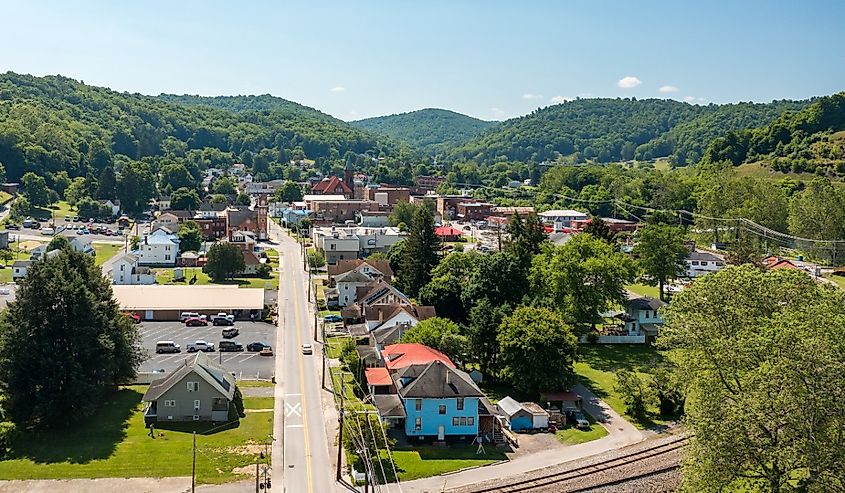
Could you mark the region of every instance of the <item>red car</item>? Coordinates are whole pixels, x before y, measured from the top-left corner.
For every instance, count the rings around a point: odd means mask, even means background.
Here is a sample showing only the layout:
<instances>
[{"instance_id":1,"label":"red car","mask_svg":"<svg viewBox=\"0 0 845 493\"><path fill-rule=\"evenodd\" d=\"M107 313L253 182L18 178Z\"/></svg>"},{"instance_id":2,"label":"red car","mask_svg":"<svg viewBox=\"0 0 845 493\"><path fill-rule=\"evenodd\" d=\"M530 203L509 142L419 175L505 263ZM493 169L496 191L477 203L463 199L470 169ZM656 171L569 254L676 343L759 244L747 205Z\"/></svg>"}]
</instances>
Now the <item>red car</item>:
<instances>
[{"instance_id":1,"label":"red car","mask_svg":"<svg viewBox=\"0 0 845 493\"><path fill-rule=\"evenodd\" d=\"M185 325L189 327L200 326L207 326L208 322L206 320L199 318L193 317L185 320Z\"/></svg>"},{"instance_id":2,"label":"red car","mask_svg":"<svg viewBox=\"0 0 845 493\"><path fill-rule=\"evenodd\" d=\"M137 324L141 322L141 318L138 314L134 313L125 313L126 316L135 323Z\"/></svg>"}]
</instances>

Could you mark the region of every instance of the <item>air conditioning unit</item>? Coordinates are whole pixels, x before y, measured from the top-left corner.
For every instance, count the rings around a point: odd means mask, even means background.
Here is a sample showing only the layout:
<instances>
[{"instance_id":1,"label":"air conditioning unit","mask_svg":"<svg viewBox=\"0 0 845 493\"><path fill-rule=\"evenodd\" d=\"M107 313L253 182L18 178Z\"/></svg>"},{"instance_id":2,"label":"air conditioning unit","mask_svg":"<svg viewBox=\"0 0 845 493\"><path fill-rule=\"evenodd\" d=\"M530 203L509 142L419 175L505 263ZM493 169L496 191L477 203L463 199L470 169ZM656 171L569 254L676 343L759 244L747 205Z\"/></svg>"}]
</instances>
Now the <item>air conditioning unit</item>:
<instances>
[{"instance_id":1,"label":"air conditioning unit","mask_svg":"<svg viewBox=\"0 0 845 493\"><path fill-rule=\"evenodd\" d=\"M194 416L193 414L193 421L198 421L200 420L200 416L195 414Z\"/></svg>"}]
</instances>

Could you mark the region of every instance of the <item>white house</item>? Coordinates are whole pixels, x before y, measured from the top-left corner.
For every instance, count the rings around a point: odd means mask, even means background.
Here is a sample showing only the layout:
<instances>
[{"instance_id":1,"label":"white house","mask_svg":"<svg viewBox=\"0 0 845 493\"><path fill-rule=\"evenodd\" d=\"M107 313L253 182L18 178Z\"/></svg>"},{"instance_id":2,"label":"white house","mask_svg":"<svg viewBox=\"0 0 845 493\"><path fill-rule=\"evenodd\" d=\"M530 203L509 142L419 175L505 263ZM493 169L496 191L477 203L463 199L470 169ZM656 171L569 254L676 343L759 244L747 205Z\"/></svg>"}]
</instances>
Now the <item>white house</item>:
<instances>
[{"instance_id":1,"label":"white house","mask_svg":"<svg viewBox=\"0 0 845 493\"><path fill-rule=\"evenodd\" d=\"M115 260L112 266L112 280L114 284L131 285L146 285L155 283L155 276L148 267L142 267L138 265L138 256L131 253L124 253Z\"/></svg>"},{"instance_id":2,"label":"white house","mask_svg":"<svg viewBox=\"0 0 845 493\"><path fill-rule=\"evenodd\" d=\"M25 278L27 274L29 268L32 264L33 261L29 260L16 260L12 266L13 270L12 275L13 280L16 281Z\"/></svg>"},{"instance_id":3,"label":"white house","mask_svg":"<svg viewBox=\"0 0 845 493\"><path fill-rule=\"evenodd\" d=\"M357 288L373 283L373 277L356 269L354 269L335 277L337 293L338 306L343 307L351 305L355 302Z\"/></svg>"},{"instance_id":4,"label":"white house","mask_svg":"<svg viewBox=\"0 0 845 493\"><path fill-rule=\"evenodd\" d=\"M169 232L165 229L159 228L144 236L139 243L139 247L134 253L138 258L138 265L143 266L175 266L177 257L179 252L179 240L177 235Z\"/></svg>"},{"instance_id":5,"label":"white house","mask_svg":"<svg viewBox=\"0 0 845 493\"><path fill-rule=\"evenodd\" d=\"M102 205L108 206L111 210L111 215L114 217L119 216L121 208L119 200L101 200L98 202Z\"/></svg>"},{"instance_id":6,"label":"white house","mask_svg":"<svg viewBox=\"0 0 845 493\"><path fill-rule=\"evenodd\" d=\"M313 229L312 234L315 247L324 254L328 264L335 265L338 260L353 259L370 254L377 251L386 253L392 245L406 238L407 234L400 231L396 228L390 227L379 228L359 227L322 227Z\"/></svg>"},{"instance_id":7,"label":"white house","mask_svg":"<svg viewBox=\"0 0 845 493\"><path fill-rule=\"evenodd\" d=\"M721 270L725 267L725 262L723 258L709 252L697 251L692 251L686 260L686 277L691 278L695 278L703 275Z\"/></svg>"},{"instance_id":8,"label":"white house","mask_svg":"<svg viewBox=\"0 0 845 493\"><path fill-rule=\"evenodd\" d=\"M84 236L77 236L72 238L69 243L73 251L90 255L95 255L95 250L92 245L92 241L90 237Z\"/></svg>"}]
</instances>

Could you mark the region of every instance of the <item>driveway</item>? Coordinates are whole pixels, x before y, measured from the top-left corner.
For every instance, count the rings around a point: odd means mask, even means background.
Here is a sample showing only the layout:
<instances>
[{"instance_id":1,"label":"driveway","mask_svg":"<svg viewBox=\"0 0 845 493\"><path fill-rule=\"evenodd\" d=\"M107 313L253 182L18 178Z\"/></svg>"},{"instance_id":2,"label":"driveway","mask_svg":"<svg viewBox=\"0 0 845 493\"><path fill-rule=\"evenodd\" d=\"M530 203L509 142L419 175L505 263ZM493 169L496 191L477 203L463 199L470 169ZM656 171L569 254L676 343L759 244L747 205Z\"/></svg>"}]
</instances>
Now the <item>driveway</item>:
<instances>
[{"instance_id":1,"label":"driveway","mask_svg":"<svg viewBox=\"0 0 845 493\"><path fill-rule=\"evenodd\" d=\"M585 387L578 385L573 390L582 396L584 408L608 431L608 435L600 439L564 448L558 448L515 458L513 460L485 467L471 469L447 475L402 482L402 491L406 493L434 493L471 485L480 482L498 480L592 456L639 442L644 439L643 434Z\"/></svg>"}]
</instances>

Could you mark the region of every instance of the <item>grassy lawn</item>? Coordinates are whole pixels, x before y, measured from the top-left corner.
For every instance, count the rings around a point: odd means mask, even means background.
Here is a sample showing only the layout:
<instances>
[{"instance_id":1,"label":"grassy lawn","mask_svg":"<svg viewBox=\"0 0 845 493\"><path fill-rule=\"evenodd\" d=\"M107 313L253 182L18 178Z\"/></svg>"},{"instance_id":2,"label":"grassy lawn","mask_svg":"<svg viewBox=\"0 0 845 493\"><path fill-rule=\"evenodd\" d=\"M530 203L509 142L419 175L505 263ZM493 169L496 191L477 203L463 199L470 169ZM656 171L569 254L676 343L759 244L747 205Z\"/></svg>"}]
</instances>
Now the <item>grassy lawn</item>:
<instances>
[{"instance_id":1,"label":"grassy lawn","mask_svg":"<svg viewBox=\"0 0 845 493\"><path fill-rule=\"evenodd\" d=\"M654 298L659 298L659 288L656 286L650 286L643 284L633 284L626 286L627 289L635 293L640 296L646 296Z\"/></svg>"},{"instance_id":2,"label":"grassy lawn","mask_svg":"<svg viewBox=\"0 0 845 493\"><path fill-rule=\"evenodd\" d=\"M173 268L158 268L153 270L158 284L186 284L194 275L197 278L196 285L209 285L213 284L224 285L236 284L240 287L249 288L278 289L278 272L273 270L269 278L251 277L237 277L229 281L216 283L212 281L208 274L204 273L201 268L187 268L183 269L186 281L173 282Z\"/></svg>"},{"instance_id":3,"label":"grassy lawn","mask_svg":"<svg viewBox=\"0 0 845 493\"><path fill-rule=\"evenodd\" d=\"M557 430L555 436L562 444L569 445L574 445L587 442L601 438L608 434L607 430L595 422L594 418L588 413L584 412L585 416L591 425L589 430L581 430L572 426Z\"/></svg>"},{"instance_id":4,"label":"grassy lawn","mask_svg":"<svg viewBox=\"0 0 845 493\"><path fill-rule=\"evenodd\" d=\"M116 255L123 249L122 245L99 243L91 243L96 253L95 259L95 263L98 267Z\"/></svg>"},{"instance_id":5,"label":"grassy lawn","mask_svg":"<svg viewBox=\"0 0 845 493\"><path fill-rule=\"evenodd\" d=\"M845 277L840 276L836 275L829 275L831 276L826 276L826 278L832 281L838 286L842 289L845 289Z\"/></svg>"},{"instance_id":6,"label":"grassy lawn","mask_svg":"<svg viewBox=\"0 0 845 493\"><path fill-rule=\"evenodd\" d=\"M327 345L327 354L329 358L339 359L340 357L341 351L348 337L329 337L326 339Z\"/></svg>"},{"instance_id":7,"label":"grassy lawn","mask_svg":"<svg viewBox=\"0 0 845 493\"><path fill-rule=\"evenodd\" d=\"M625 413L625 406L620 396L614 389L616 382L615 371L621 369L631 370L646 375L663 361L664 356L652 347L644 345L578 345L579 361L575 363L574 368L584 384L616 411L624 416L639 428L643 428L665 423L667 419L659 415L656 408L649 409L649 415L646 420L636 420Z\"/></svg>"},{"instance_id":8,"label":"grassy lawn","mask_svg":"<svg viewBox=\"0 0 845 493\"><path fill-rule=\"evenodd\" d=\"M32 216L41 220L47 220L51 218L57 218L64 219L65 216L74 216L77 212L76 208L64 201L60 201L47 208L33 208L32 212Z\"/></svg>"},{"instance_id":9,"label":"grassy lawn","mask_svg":"<svg viewBox=\"0 0 845 493\"><path fill-rule=\"evenodd\" d=\"M0 477L7 479L39 479L117 477L150 477L189 476L191 472L191 431L197 431L197 483L215 484L244 479L241 475L233 473L233 469L253 464L272 430L273 412L248 412L235 428L211 430L211 425L188 423L163 425L155 431L160 434L154 439L149 436L143 420L141 399L145 386L123 388L115 393L97 414L89 420L68 430L43 433L24 433L14 443L8 459L0 462ZM265 407L264 397L244 401L248 409L253 403Z\"/></svg>"},{"instance_id":10,"label":"grassy lawn","mask_svg":"<svg viewBox=\"0 0 845 493\"><path fill-rule=\"evenodd\" d=\"M7 202L13 198L13 196L7 192L3 191L0 191L0 204L3 204Z\"/></svg>"},{"instance_id":11,"label":"grassy lawn","mask_svg":"<svg viewBox=\"0 0 845 493\"><path fill-rule=\"evenodd\" d=\"M241 380L237 382L237 386L242 389L245 388L275 387L275 385L273 382L265 380Z\"/></svg>"},{"instance_id":12,"label":"grassy lawn","mask_svg":"<svg viewBox=\"0 0 845 493\"><path fill-rule=\"evenodd\" d=\"M404 481L439 475L470 467L486 465L508 459L506 455L494 446L485 446L485 454L476 454L477 446L471 445L456 445L444 447L438 447L426 445L419 445L412 447L399 447L392 449L392 454L400 480ZM382 458L387 459L386 452L382 452Z\"/></svg>"}]
</instances>

